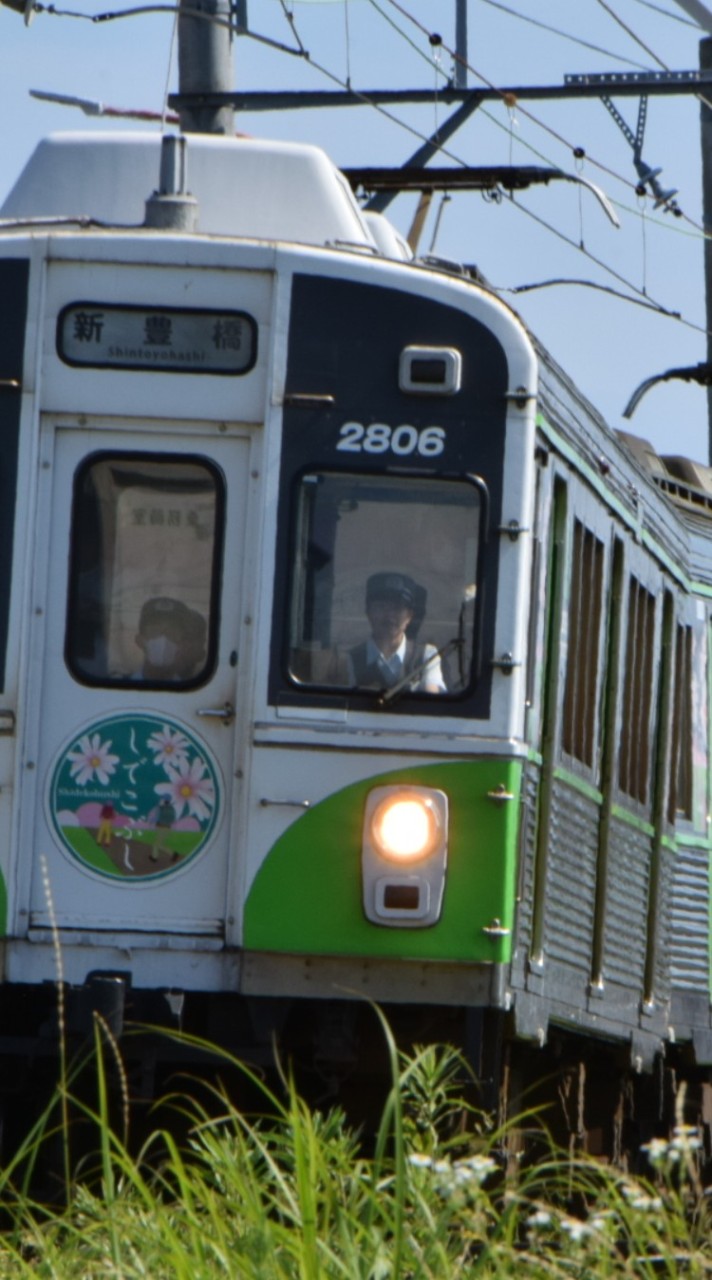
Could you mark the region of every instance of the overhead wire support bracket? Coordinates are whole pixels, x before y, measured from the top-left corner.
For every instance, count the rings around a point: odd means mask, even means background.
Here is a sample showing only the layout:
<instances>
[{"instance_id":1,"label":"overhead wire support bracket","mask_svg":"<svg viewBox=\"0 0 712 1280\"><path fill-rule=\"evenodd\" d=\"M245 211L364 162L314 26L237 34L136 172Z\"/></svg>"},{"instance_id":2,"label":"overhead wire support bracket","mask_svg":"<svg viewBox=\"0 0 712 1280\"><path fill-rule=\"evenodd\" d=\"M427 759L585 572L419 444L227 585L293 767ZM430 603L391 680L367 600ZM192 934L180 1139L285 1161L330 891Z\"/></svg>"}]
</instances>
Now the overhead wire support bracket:
<instances>
[{"instance_id":1,"label":"overhead wire support bracket","mask_svg":"<svg viewBox=\"0 0 712 1280\"><path fill-rule=\"evenodd\" d=\"M463 88L447 85L438 90L438 99L444 106L471 101L473 109L481 103L506 101L513 98L524 101L573 100L601 97L602 93L615 93L620 96L639 96L643 91L657 96L697 94L712 87L712 74L695 71L566 75L563 84L555 85L482 86ZM407 103L432 105L433 89L400 89L392 90L351 88L344 90L293 90L245 91L236 89L228 93L203 94L200 99L214 106L229 105L242 112L371 105L375 103L389 106ZM168 100L170 106L191 105L193 95L171 94ZM302 57L307 56L299 50L286 50ZM251 30L249 36L257 38Z\"/></svg>"},{"instance_id":2,"label":"overhead wire support bracket","mask_svg":"<svg viewBox=\"0 0 712 1280\"><path fill-rule=\"evenodd\" d=\"M658 181L658 176L662 172L661 168L652 168L643 161L642 152L647 114L648 94L643 92L640 97L636 133L633 132L607 93L601 95L601 100L633 149L633 163L639 178L639 193L644 194L646 186L649 186L655 202L655 207L678 214L679 210L674 199L678 189L663 189Z\"/></svg>"},{"instance_id":3,"label":"overhead wire support bracket","mask_svg":"<svg viewBox=\"0 0 712 1280\"><path fill-rule=\"evenodd\" d=\"M410 169L424 168L432 157L466 121L481 104L481 98L474 92L469 94L459 106L445 120L441 122L435 132L410 157L402 167L403 171ZM394 189L388 190L383 186L380 191L373 195L366 206L369 211L383 212L397 193ZM424 208L426 212L432 197L432 192L425 200Z\"/></svg>"},{"instance_id":4,"label":"overhead wire support bracket","mask_svg":"<svg viewBox=\"0 0 712 1280\"><path fill-rule=\"evenodd\" d=\"M385 193L392 197L403 191L431 192L435 191L468 190L491 191L500 188L510 191L523 190L533 184L547 184L553 180L562 180L580 184L593 194L613 225L619 227L619 219L604 192L596 185L578 174L571 174L559 169L539 166L463 166L458 168L422 167L410 163L398 168L381 167L343 168L342 172L354 191ZM377 206L372 197L365 207L372 210Z\"/></svg>"},{"instance_id":5,"label":"overhead wire support bracket","mask_svg":"<svg viewBox=\"0 0 712 1280\"><path fill-rule=\"evenodd\" d=\"M673 93L681 89L698 90L710 85L709 73L697 69L688 71L660 70L648 70L641 72L615 72L568 74L564 76L564 84L572 89L617 92L622 90L628 94L635 93L636 88L645 92L652 89L662 92Z\"/></svg>"}]
</instances>

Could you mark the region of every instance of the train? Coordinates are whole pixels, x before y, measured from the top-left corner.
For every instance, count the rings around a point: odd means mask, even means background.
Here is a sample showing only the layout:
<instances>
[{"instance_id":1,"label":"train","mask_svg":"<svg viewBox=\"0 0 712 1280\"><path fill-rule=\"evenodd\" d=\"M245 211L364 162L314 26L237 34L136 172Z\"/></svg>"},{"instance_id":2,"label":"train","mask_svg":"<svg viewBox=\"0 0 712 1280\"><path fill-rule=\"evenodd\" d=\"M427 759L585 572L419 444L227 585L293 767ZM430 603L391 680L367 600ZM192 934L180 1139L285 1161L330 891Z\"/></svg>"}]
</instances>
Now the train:
<instances>
[{"instance_id":1,"label":"train","mask_svg":"<svg viewBox=\"0 0 712 1280\"><path fill-rule=\"evenodd\" d=\"M6 1107L37 1064L55 1061L60 1034L81 1039L97 1014L116 1036L141 1096L153 1096L162 1073L200 1040L263 1063L277 1050L332 1084L377 1059L375 1003L403 1035L458 1042L495 1092L553 1066L579 1077L591 1148L616 1109L609 1098L596 1121L595 1089L605 1080L695 1077L703 1104L710 1088L710 710L712 695L712 470L611 429L476 268L416 256L384 215L365 211L342 174L318 147L249 138L128 132L55 133L39 144L0 209L0 671L0 1091Z\"/></svg>"}]
</instances>

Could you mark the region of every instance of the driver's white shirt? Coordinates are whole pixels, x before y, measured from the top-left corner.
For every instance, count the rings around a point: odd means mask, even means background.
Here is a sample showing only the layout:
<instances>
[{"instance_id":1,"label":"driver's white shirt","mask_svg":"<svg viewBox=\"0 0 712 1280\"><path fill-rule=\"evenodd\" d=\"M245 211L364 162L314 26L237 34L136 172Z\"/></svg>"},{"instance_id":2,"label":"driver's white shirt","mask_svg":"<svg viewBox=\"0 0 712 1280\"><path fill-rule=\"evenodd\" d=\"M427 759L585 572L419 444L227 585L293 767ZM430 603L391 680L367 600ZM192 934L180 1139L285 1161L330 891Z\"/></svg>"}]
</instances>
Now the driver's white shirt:
<instances>
[{"instance_id":1,"label":"driver's white shirt","mask_svg":"<svg viewBox=\"0 0 712 1280\"><path fill-rule=\"evenodd\" d=\"M395 683L403 674L407 642L404 636L399 646L390 657L386 657L379 649L371 636L366 643L366 651L367 665L378 665L389 671ZM415 683L412 687L417 690L428 684L436 692L447 692L442 672L440 659L434 646L425 644L423 648L422 663L427 663L420 672Z\"/></svg>"}]
</instances>

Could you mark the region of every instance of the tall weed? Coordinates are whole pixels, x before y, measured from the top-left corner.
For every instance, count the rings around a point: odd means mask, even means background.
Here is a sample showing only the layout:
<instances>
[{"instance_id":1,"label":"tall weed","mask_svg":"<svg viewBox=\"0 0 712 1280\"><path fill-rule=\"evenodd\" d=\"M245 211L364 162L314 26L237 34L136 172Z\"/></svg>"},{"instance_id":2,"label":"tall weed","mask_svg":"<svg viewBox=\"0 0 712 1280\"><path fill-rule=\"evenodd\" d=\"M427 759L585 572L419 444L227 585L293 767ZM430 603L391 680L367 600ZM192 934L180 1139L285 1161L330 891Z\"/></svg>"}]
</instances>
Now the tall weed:
<instances>
[{"instance_id":1,"label":"tall weed","mask_svg":"<svg viewBox=\"0 0 712 1280\"><path fill-rule=\"evenodd\" d=\"M387 1024L382 1018L393 1082L374 1139L365 1144L338 1108L325 1113L309 1108L286 1072L280 1088L271 1089L253 1071L225 1056L226 1065L243 1072L261 1098L260 1114L244 1115L216 1081L200 1095L188 1087L169 1100L189 1128L186 1141L178 1141L170 1128L157 1127L137 1153L130 1154L124 1133L112 1128L110 1090L116 1087L118 1049L99 1021L95 1032L96 1102L63 1107L61 1091L10 1166L0 1172L0 1199L9 1227L0 1239L0 1276L84 1280L211 1280L215 1277L264 1280L450 1280L462 1276L496 1280L522 1273L529 1280L605 1280L609 1277L711 1276L708 1203L698 1174L699 1136L680 1122L669 1140L648 1143L649 1177L633 1177L584 1157L556 1150L536 1116L526 1116L520 1127L541 1129L537 1162L516 1161L516 1124L503 1129L472 1104L469 1067L452 1047L428 1045L401 1056ZM93 1128L95 1157L73 1173L57 1210L33 1202L20 1171L42 1159L42 1146L71 1110ZM71 1089L72 1071L68 1069L59 1091Z\"/></svg>"}]
</instances>

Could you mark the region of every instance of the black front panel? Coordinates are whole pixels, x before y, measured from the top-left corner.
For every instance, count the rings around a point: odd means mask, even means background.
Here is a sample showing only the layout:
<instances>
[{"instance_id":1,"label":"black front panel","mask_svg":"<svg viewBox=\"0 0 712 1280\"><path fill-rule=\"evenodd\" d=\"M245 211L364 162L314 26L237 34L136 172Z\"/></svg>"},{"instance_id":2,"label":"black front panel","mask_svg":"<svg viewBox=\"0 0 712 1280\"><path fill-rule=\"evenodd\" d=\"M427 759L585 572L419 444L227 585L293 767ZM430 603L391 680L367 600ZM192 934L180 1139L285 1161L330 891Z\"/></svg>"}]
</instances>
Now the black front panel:
<instances>
[{"instance_id":1,"label":"black front panel","mask_svg":"<svg viewBox=\"0 0 712 1280\"><path fill-rule=\"evenodd\" d=\"M23 359L26 325L29 261L24 259L0 259L0 559L0 687L4 688L10 602L16 495Z\"/></svg>"},{"instance_id":2,"label":"black front panel","mask_svg":"<svg viewBox=\"0 0 712 1280\"><path fill-rule=\"evenodd\" d=\"M499 342L482 323L455 308L425 297L382 287L325 277L297 276L293 285L280 483L270 700L311 705L326 702L371 707L374 701L359 693L301 687L290 674L288 641L292 579L298 510L298 491L307 473L409 476L424 480L452 481L454 497L458 482L470 477L486 496L477 552L477 669L445 709L440 699L405 694L392 707L402 713L456 714L486 719L490 706L492 645L494 635L498 538L491 533L501 522L502 482L507 380L506 356ZM430 394L398 388L402 353L408 347L456 351L461 358L461 387L453 394ZM368 570L393 569L386 545L372 561Z\"/></svg>"}]
</instances>

